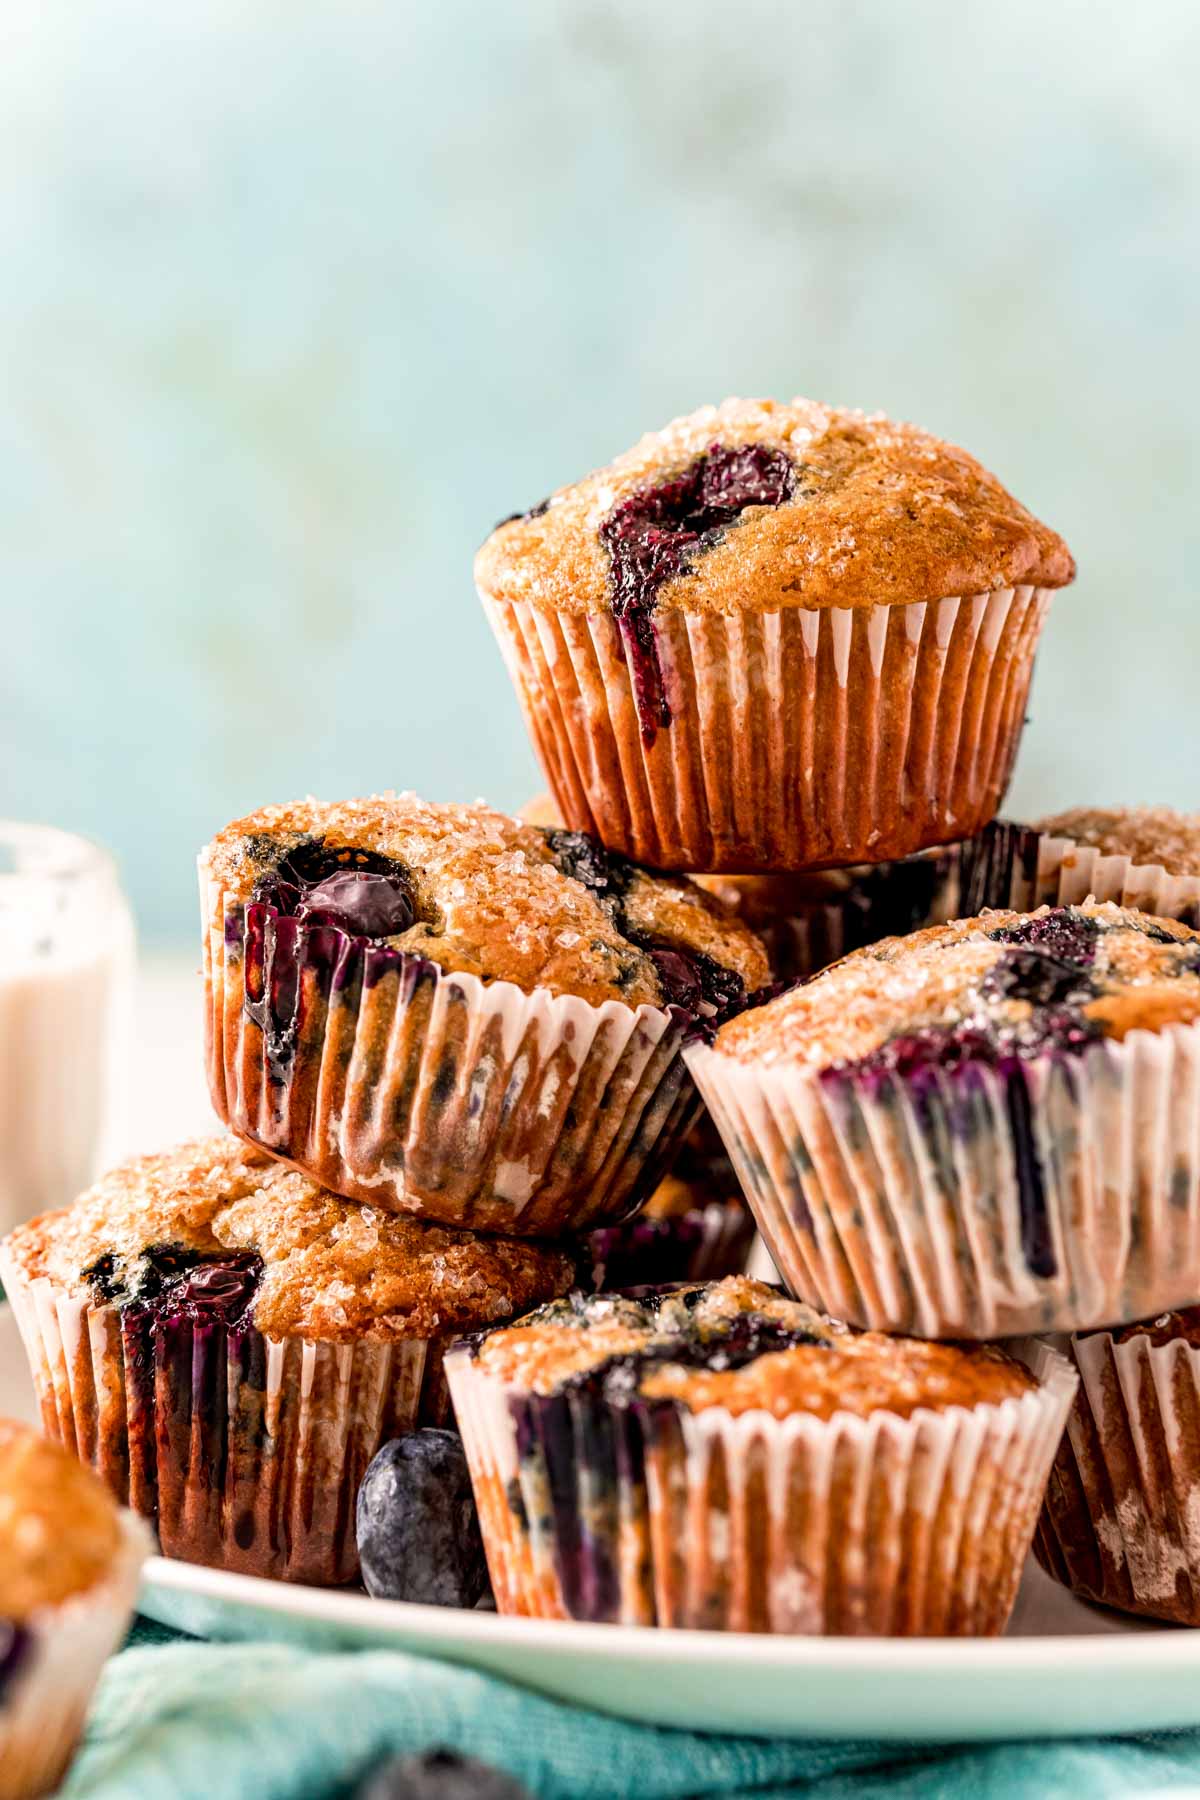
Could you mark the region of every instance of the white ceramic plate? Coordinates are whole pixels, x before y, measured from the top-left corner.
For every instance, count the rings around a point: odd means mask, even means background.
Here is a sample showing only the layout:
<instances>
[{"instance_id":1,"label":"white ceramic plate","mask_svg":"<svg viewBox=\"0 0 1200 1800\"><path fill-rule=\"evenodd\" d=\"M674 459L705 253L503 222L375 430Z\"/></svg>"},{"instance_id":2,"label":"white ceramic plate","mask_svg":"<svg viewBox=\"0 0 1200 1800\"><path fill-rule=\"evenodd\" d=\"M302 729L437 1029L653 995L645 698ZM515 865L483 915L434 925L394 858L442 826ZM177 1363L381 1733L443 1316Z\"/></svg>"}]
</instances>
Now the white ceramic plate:
<instances>
[{"instance_id":1,"label":"white ceramic plate","mask_svg":"<svg viewBox=\"0 0 1200 1800\"><path fill-rule=\"evenodd\" d=\"M494 1671L552 1696L651 1723L753 1735L951 1740L1117 1733L1200 1724L1200 1631L1153 1627L1081 1605L1030 1564L1009 1633L1003 1640L832 1639L650 1630L617 1626L535 1621L374 1600L363 1594L284 1585L154 1558L148 1564L140 1610L165 1623L215 1639L284 1639L312 1646L370 1646L406 1649ZM0 1415L33 1417L32 1394L11 1312L0 1304Z\"/></svg>"}]
</instances>

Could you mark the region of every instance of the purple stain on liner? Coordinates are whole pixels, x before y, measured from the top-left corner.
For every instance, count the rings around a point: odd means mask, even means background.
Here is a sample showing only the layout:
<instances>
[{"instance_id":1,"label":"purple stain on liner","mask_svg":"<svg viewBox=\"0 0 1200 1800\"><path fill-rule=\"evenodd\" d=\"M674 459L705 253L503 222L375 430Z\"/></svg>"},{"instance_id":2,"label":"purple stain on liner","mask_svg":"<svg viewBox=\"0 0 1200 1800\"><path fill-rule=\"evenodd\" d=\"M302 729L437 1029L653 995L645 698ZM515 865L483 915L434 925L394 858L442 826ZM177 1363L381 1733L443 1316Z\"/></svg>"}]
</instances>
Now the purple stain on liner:
<instances>
[{"instance_id":1,"label":"purple stain on liner","mask_svg":"<svg viewBox=\"0 0 1200 1800\"><path fill-rule=\"evenodd\" d=\"M626 651L643 742L652 746L659 729L671 725L671 714L652 617L659 590L670 580L693 569L696 557L711 548L748 507L777 507L793 496L796 468L786 451L763 443L734 446L714 443L679 475L637 491L613 508L601 523L598 534L610 558L609 582L612 608Z\"/></svg>"},{"instance_id":2,"label":"purple stain on liner","mask_svg":"<svg viewBox=\"0 0 1200 1800\"><path fill-rule=\"evenodd\" d=\"M245 1374L257 1375L265 1388L265 1346L252 1322L251 1309L261 1281L263 1260L253 1252L224 1252L211 1256L172 1245L149 1246L127 1286L117 1280L112 1256L105 1256L83 1272L100 1300L118 1307L125 1377L131 1503L139 1513L158 1519L160 1507L160 1456L168 1456L172 1480L200 1478L219 1490L223 1485L227 1450L228 1366L232 1354ZM193 1420L197 1428L203 1469L192 1469Z\"/></svg>"},{"instance_id":3,"label":"purple stain on liner","mask_svg":"<svg viewBox=\"0 0 1200 1800\"><path fill-rule=\"evenodd\" d=\"M1007 1058L1000 1062L996 1071L1002 1083L1013 1149L1019 1200L1022 1250L1028 1267L1035 1276L1049 1279L1057 1273L1057 1265L1047 1204L1042 1166L1035 1139L1027 1071L1018 1058Z\"/></svg>"}]
</instances>

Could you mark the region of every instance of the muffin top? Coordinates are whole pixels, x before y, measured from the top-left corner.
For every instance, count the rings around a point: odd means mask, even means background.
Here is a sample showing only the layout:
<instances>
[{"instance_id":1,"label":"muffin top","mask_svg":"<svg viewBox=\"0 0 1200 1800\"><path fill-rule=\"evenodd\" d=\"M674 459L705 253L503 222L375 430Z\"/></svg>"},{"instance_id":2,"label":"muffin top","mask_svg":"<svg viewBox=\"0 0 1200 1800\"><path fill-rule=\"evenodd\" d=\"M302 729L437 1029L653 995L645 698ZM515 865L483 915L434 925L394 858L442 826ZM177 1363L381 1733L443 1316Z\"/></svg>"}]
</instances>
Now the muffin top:
<instances>
[{"instance_id":1,"label":"muffin top","mask_svg":"<svg viewBox=\"0 0 1200 1800\"><path fill-rule=\"evenodd\" d=\"M693 1412L717 1405L735 1414L762 1409L778 1417L801 1412L824 1420L841 1411L863 1416L882 1410L906 1418L919 1409L940 1410L1019 1397L1037 1386L1025 1368L995 1346L962 1347L851 1330L782 1295L777 1289L741 1275L712 1284L684 1285L635 1297L573 1294L479 1340L471 1349L481 1369L540 1396L583 1389L614 1404L660 1399L676 1401Z\"/></svg>"},{"instance_id":2,"label":"muffin top","mask_svg":"<svg viewBox=\"0 0 1200 1800\"><path fill-rule=\"evenodd\" d=\"M117 1507L103 1484L90 1468L26 1426L0 1418L0 1620L22 1623L43 1607L56 1606L107 1577L120 1544Z\"/></svg>"},{"instance_id":3,"label":"muffin top","mask_svg":"<svg viewBox=\"0 0 1200 1800\"><path fill-rule=\"evenodd\" d=\"M1126 856L1135 864L1161 866L1168 874L1179 877L1200 876L1200 814L1186 814L1166 807L1146 808L1073 808L1040 820L1035 828L1043 834L1069 839L1107 855Z\"/></svg>"},{"instance_id":4,"label":"muffin top","mask_svg":"<svg viewBox=\"0 0 1200 1800\"><path fill-rule=\"evenodd\" d=\"M657 608L702 612L858 606L969 595L1024 583L1056 587L1073 579L1074 563L1062 539L1035 519L972 456L913 426L801 399L789 403L732 399L676 420L610 464L497 527L477 555L475 580L485 597L570 613L646 613Z\"/></svg>"},{"instance_id":5,"label":"muffin top","mask_svg":"<svg viewBox=\"0 0 1200 1800\"><path fill-rule=\"evenodd\" d=\"M995 911L882 941L848 955L808 983L722 1026L714 1043L720 1053L760 1065L786 1064L818 1071L851 1066L887 1075L1032 1056L1049 1050L1079 1052L1093 1041L1200 1019L1200 934L1180 924L1104 903L1020 913Z\"/></svg>"},{"instance_id":6,"label":"muffin top","mask_svg":"<svg viewBox=\"0 0 1200 1800\"><path fill-rule=\"evenodd\" d=\"M409 793L329 804L315 801L267 807L226 827L201 855L202 871L235 905L262 903L316 931L331 928L397 959L407 954L452 971L600 1002L677 1006L701 1012L731 1005L769 979L765 952L751 932L684 877L651 875L582 834L526 824L483 805L430 804Z\"/></svg>"},{"instance_id":7,"label":"muffin top","mask_svg":"<svg viewBox=\"0 0 1200 1800\"><path fill-rule=\"evenodd\" d=\"M401 1340L465 1330L511 1316L536 1302L566 1292L574 1278L574 1257L551 1245L454 1231L342 1199L248 1145L223 1134L132 1161L112 1170L70 1208L42 1215L12 1232L5 1245L29 1280L47 1277L58 1287L94 1303L141 1307L236 1326L253 1325L270 1338L292 1335L324 1341Z\"/></svg>"}]
</instances>

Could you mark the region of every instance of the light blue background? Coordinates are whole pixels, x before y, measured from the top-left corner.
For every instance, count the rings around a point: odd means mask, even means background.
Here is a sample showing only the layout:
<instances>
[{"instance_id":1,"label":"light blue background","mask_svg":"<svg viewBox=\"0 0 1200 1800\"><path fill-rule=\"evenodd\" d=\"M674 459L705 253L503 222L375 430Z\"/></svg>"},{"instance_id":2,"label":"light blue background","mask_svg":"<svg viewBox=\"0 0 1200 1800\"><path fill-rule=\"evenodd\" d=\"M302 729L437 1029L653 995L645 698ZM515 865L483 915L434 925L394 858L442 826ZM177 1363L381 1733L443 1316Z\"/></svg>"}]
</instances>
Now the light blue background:
<instances>
[{"instance_id":1,"label":"light blue background","mask_svg":"<svg viewBox=\"0 0 1200 1800\"><path fill-rule=\"evenodd\" d=\"M674 414L730 393L814 395L913 417L974 450L1073 543L1082 572L1051 615L1012 807L1027 811L1083 799L1199 803L1196 447L1200 16L1181 0L1111 10L1090 3L808 0L788 6L695 0L404 4L352 0L65 3L8 0L0 29L0 810L97 833L118 848L148 936L185 943L194 936L194 851L222 822L265 800L397 786L516 805L537 781L505 675L471 590L470 556L494 519L592 467Z\"/></svg>"}]
</instances>

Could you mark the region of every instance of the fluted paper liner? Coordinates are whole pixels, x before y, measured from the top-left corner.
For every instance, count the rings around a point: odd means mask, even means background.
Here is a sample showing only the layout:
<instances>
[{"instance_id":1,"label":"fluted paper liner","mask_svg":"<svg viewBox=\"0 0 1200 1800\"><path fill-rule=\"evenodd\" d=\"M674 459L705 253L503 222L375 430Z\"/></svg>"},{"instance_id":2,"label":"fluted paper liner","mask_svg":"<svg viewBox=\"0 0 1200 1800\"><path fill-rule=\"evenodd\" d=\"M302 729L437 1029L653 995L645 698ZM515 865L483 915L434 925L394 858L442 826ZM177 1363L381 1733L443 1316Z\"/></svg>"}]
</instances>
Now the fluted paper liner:
<instances>
[{"instance_id":1,"label":"fluted paper liner","mask_svg":"<svg viewBox=\"0 0 1200 1800\"><path fill-rule=\"evenodd\" d=\"M672 722L644 740L624 638L613 615L560 613L482 595L552 794L568 827L594 833L606 846L650 865L706 871L780 869L882 861L971 835L995 814L1007 784L1023 722L1036 645L1052 591L1022 585L968 597L865 607L720 613L659 610L650 621Z\"/></svg>"},{"instance_id":2,"label":"fluted paper liner","mask_svg":"<svg viewBox=\"0 0 1200 1800\"><path fill-rule=\"evenodd\" d=\"M999 1633L1010 1613L1049 1468L1075 1389L1075 1376L1064 1359L1042 1344L1022 1348L1040 1386L1004 1402L895 1414L774 1417L765 1412L690 1411L670 1400L617 1406L579 1393L539 1398L482 1371L466 1350L448 1352L447 1372L472 1476L498 1609L503 1613L679 1627L840 1635L946 1635Z\"/></svg>"},{"instance_id":3,"label":"fluted paper liner","mask_svg":"<svg viewBox=\"0 0 1200 1800\"><path fill-rule=\"evenodd\" d=\"M431 1416L443 1391L439 1343L422 1340L340 1343L266 1338L251 1326L233 1328L171 1316L157 1322L67 1294L43 1277L30 1282L10 1258L0 1252L0 1278L13 1305L32 1373L44 1432L98 1471L116 1497L155 1525L163 1555L235 1571L321 1585L340 1585L356 1577L355 1506L358 1486L377 1448Z\"/></svg>"},{"instance_id":4,"label":"fluted paper liner","mask_svg":"<svg viewBox=\"0 0 1200 1800\"><path fill-rule=\"evenodd\" d=\"M753 1215L739 1201L732 1204L715 1201L679 1213L655 1218L642 1213L629 1221L593 1232L589 1240L593 1285L596 1290L661 1285L673 1282L715 1281L745 1271L755 1234Z\"/></svg>"},{"instance_id":5,"label":"fluted paper liner","mask_svg":"<svg viewBox=\"0 0 1200 1800\"><path fill-rule=\"evenodd\" d=\"M142 1563L151 1545L144 1525L126 1512L120 1520L120 1543L111 1570L101 1581L54 1606L43 1609L25 1623L26 1641L11 1681L0 1694L0 1800L34 1800L58 1789L82 1734L85 1717L103 1665L123 1639L133 1611Z\"/></svg>"},{"instance_id":6,"label":"fluted paper liner","mask_svg":"<svg viewBox=\"0 0 1200 1800\"><path fill-rule=\"evenodd\" d=\"M926 1336L982 1339L1085 1328L1153 1314L1200 1298L1200 1025L1175 1025L1091 1044L1080 1054L1047 1054L995 1069L973 1062L903 1078L747 1064L705 1045L688 1048L688 1064L717 1124L771 1255L792 1293L853 1324Z\"/></svg>"},{"instance_id":7,"label":"fluted paper liner","mask_svg":"<svg viewBox=\"0 0 1200 1800\"><path fill-rule=\"evenodd\" d=\"M1139 1335L1118 1343L1106 1332L1070 1340L1065 1346L1080 1375L1079 1391L1053 1468L1035 1540L1037 1558L1052 1575L1081 1596L1124 1610L1195 1626L1200 1624L1200 1348L1181 1337L1159 1344Z\"/></svg>"},{"instance_id":8,"label":"fluted paper liner","mask_svg":"<svg viewBox=\"0 0 1200 1800\"><path fill-rule=\"evenodd\" d=\"M339 931L281 918L269 906L244 907L208 882L202 860L201 880L205 919L206 1055L213 1107L230 1127L344 1196L454 1226L521 1236L553 1237L625 1217L651 1192L700 1107L680 1054L688 1018L678 1010L585 1000L444 971L425 961L357 943ZM247 1010L247 986L268 997L285 962L288 994L295 994L294 1049L282 1063Z\"/></svg>"},{"instance_id":9,"label":"fluted paper liner","mask_svg":"<svg viewBox=\"0 0 1200 1800\"><path fill-rule=\"evenodd\" d=\"M1200 876L1175 876L1158 864L1135 864L1128 855L1103 854L1094 847L1024 826L998 822L987 828L975 845L963 846L964 888L969 904L964 904L963 916L989 906L1032 912L1041 906L1077 905L1090 898L1140 910L1153 916L1178 920L1194 928L1200 925ZM985 872L973 884L970 872L972 867Z\"/></svg>"}]
</instances>

